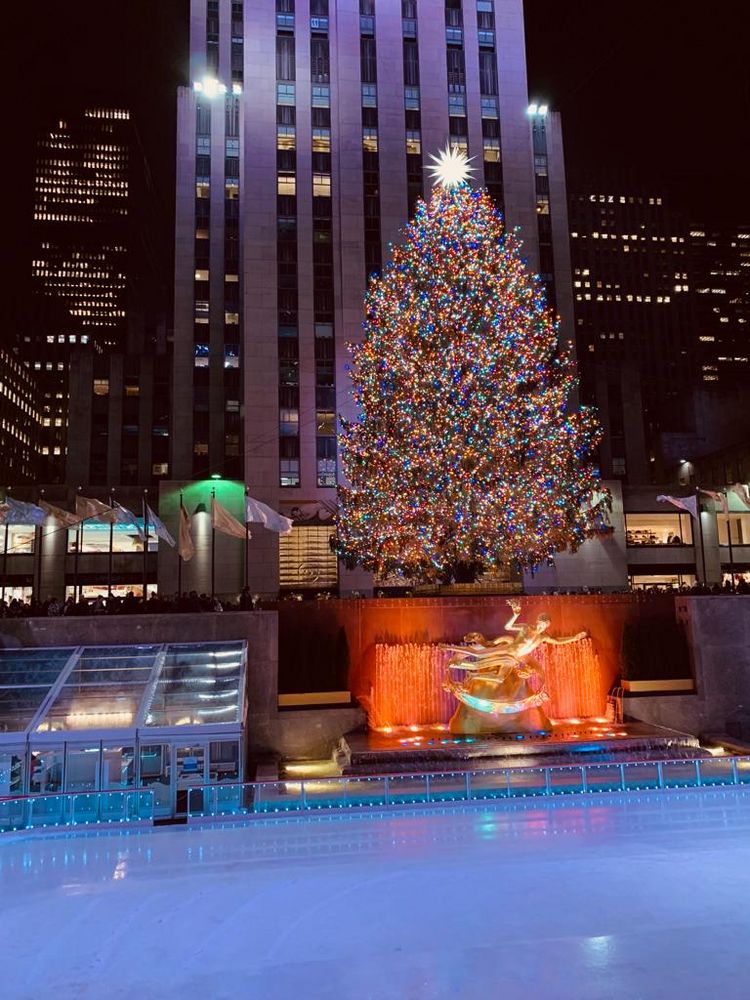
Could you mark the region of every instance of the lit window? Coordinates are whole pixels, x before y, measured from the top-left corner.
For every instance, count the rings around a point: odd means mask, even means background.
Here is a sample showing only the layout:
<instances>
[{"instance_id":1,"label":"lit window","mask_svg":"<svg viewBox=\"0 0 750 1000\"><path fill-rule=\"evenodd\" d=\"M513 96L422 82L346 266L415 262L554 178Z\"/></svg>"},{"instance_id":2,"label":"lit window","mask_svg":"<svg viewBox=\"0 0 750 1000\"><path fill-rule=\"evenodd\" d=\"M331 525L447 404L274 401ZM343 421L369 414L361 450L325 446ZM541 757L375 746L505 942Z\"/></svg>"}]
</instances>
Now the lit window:
<instances>
[{"instance_id":1,"label":"lit window","mask_svg":"<svg viewBox=\"0 0 750 1000\"><path fill-rule=\"evenodd\" d=\"M237 312L225 311L225 324L230 325L239 325L239 315Z\"/></svg>"},{"instance_id":2,"label":"lit window","mask_svg":"<svg viewBox=\"0 0 750 1000\"><path fill-rule=\"evenodd\" d=\"M194 345L194 367L208 367L209 363L209 345L206 343L198 343Z\"/></svg>"},{"instance_id":3,"label":"lit window","mask_svg":"<svg viewBox=\"0 0 750 1000\"><path fill-rule=\"evenodd\" d=\"M239 345L225 345L224 354L224 369L239 368Z\"/></svg>"},{"instance_id":4,"label":"lit window","mask_svg":"<svg viewBox=\"0 0 750 1000\"><path fill-rule=\"evenodd\" d=\"M277 83L277 105L295 105L295 85L292 83Z\"/></svg>"},{"instance_id":5,"label":"lit window","mask_svg":"<svg viewBox=\"0 0 750 1000\"><path fill-rule=\"evenodd\" d=\"M296 195L296 178L294 174L288 173L279 173L277 177L277 193L280 195Z\"/></svg>"},{"instance_id":6,"label":"lit window","mask_svg":"<svg viewBox=\"0 0 750 1000\"><path fill-rule=\"evenodd\" d=\"M195 281L209 281L209 269L195 269Z\"/></svg>"},{"instance_id":7,"label":"lit window","mask_svg":"<svg viewBox=\"0 0 750 1000\"><path fill-rule=\"evenodd\" d=\"M109 394L109 379L102 378L93 380L93 394L103 396Z\"/></svg>"},{"instance_id":8,"label":"lit window","mask_svg":"<svg viewBox=\"0 0 750 1000\"><path fill-rule=\"evenodd\" d=\"M298 409L285 408L281 408L279 414L279 428L281 436L296 436L299 432L299 413Z\"/></svg>"},{"instance_id":9,"label":"lit window","mask_svg":"<svg viewBox=\"0 0 750 1000\"><path fill-rule=\"evenodd\" d=\"M325 128L313 128L312 133L312 148L313 152L330 152L331 148L331 134L329 129Z\"/></svg>"},{"instance_id":10,"label":"lit window","mask_svg":"<svg viewBox=\"0 0 750 1000\"><path fill-rule=\"evenodd\" d=\"M368 152L378 152L378 133L376 128L368 127L363 129L363 138L362 136L363 149Z\"/></svg>"},{"instance_id":11,"label":"lit window","mask_svg":"<svg viewBox=\"0 0 750 1000\"><path fill-rule=\"evenodd\" d=\"M277 149L282 150L292 150L296 148L296 131L294 126L288 125L277 125Z\"/></svg>"},{"instance_id":12,"label":"lit window","mask_svg":"<svg viewBox=\"0 0 750 1000\"><path fill-rule=\"evenodd\" d=\"M406 151L408 155L417 155L421 154L421 135L419 131L407 131L406 136Z\"/></svg>"},{"instance_id":13,"label":"lit window","mask_svg":"<svg viewBox=\"0 0 750 1000\"><path fill-rule=\"evenodd\" d=\"M500 142L499 138L494 138L490 137L483 140L483 157L485 162L500 162Z\"/></svg>"},{"instance_id":14,"label":"lit window","mask_svg":"<svg viewBox=\"0 0 750 1000\"><path fill-rule=\"evenodd\" d=\"M201 199L205 198L209 198L210 194L210 184L206 182L196 182L196 197Z\"/></svg>"},{"instance_id":15,"label":"lit window","mask_svg":"<svg viewBox=\"0 0 750 1000\"><path fill-rule=\"evenodd\" d=\"M331 193L331 177L327 174L313 174L313 195L316 197L330 197Z\"/></svg>"},{"instance_id":16,"label":"lit window","mask_svg":"<svg viewBox=\"0 0 750 1000\"><path fill-rule=\"evenodd\" d=\"M167 463L152 463L152 475L157 476L167 475L169 467Z\"/></svg>"}]
</instances>

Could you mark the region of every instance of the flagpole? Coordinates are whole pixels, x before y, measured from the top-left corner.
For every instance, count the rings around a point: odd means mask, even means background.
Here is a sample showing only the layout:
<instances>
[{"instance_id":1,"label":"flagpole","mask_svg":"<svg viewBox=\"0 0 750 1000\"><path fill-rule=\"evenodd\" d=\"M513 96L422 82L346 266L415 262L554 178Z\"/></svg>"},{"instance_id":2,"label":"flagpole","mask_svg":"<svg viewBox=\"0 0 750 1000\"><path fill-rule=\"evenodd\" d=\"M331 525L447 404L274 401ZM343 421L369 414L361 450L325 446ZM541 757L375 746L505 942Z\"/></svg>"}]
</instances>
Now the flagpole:
<instances>
[{"instance_id":1,"label":"flagpole","mask_svg":"<svg viewBox=\"0 0 750 1000\"><path fill-rule=\"evenodd\" d=\"M3 525L4 529L3 558L2 585L2 590L0 596L0 600L4 601L5 597L7 576L7 560L8 544L9 526L6 520ZM8 490L6 495L10 495L10 490Z\"/></svg>"},{"instance_id":2,"label":"flagpole","mask_svg":"<svg viewBox=\"0 0 750 1000\"><path fill-rule=\"evenodd\" d=\"M247 590L249 578L249 532L247 526L247 503L246 506L244 519L245 527L245 554L244 577L244 589ZM249 496L249 487L245 486L245 497Z\"/></svg>"},{"instance_id":3,"label":"flagpole","mask_svg":"<svg viewBox=\"0 0 750 1000\"><path fill-rule=\"evenodd\" d=\"M731 535L732 530L731 513L729 510L729 503L728 496L725 495L727 510L727 523L728 545L731 580L732 591L735 592L735 577L733 557L733 551Z\"/></svg>"},{"instance_id":4,"label":"flagpole","mask_svg":"<svg viewBox=\"0 0 750 1000\"><path fill-rule=\"evenodd\" d=\"M149 541L148 510L146 499L148 490L144 489L142 497L142 513L144 526L143 559L143 600L145 605L147 597L148 563L148 545Z\"/></svg>"},{"instance_id":5,"label":"flagpole","mask_svg":"<svg viewBox=\"0 0 750 1000\"><path fill-rule=\"evenodd\" d=\"M79 557L80 551L83 541L83 519L81 519L76 526L76 543L74 563L74 603L78 603ZM79 485L78 490L78 494L80 494L81 487Z\"/></svg>"},{"instance_id":6,"label":"flagpole","mask_svg":"<svg viewBox=\"0 0 750 1000\"><path fill-rule=\"evenodd\" d=\"M44 521L39 526L37 551L36 556L37 569L36 580L36 599L40 605L42 602L42 557L44 530ZM42 501L45 489L38 489L38 503Z\"/></svg>"},{"instance_id":7,"label":"flagpole","mask_svg":"<svg viewBox=\"0 0 750 1000\"><path fill-rule=\"evenodd\" d=\"M707 585L706 570L705 549L702 523L700 497L696 487L696 511L699 529L699 534L701 549L702 571L703 577L702 581L705 587Z\"/></svg>"},{"instance_id":8,"label":"flagpole","mask_svg":"<svg viewBox=\"0 0 750 1000\"><path fill-rule=\"evenodd\" d=\"M178 608L182 593L182 565L183 561L180 548L180 536L178 533L178 544L177 546L178 556L177 596ZM181 524L183 505L183 493L181 489L179 496L178 528L181 532Z\"/></svg>"},{"instance_id":9,"label":"flagpole","mask_svg":"<svg viewBox=\"0 0 750 1000\"><path fill-rule=\"evenodd\" d=\"M114 527L114 518L111 518L109 528L109 543L108 566L108 600L111 600L112 594L113 549ZM109 505L112 510L114 509L113 496L114 489L110 488L109 495Z\"/></svg>"},{"instance_id":10,"label":"flagpole","mask_svg":"<svg viewBox=\"0 0 750 1000\"><path fill-rule=\"evenodd\" d=\"M215 596L215 534L213 502L215 498L215 487L212 487L211 494L212 501L211 506L211 599L214 600Z\"/></svg>"}]
</instances>

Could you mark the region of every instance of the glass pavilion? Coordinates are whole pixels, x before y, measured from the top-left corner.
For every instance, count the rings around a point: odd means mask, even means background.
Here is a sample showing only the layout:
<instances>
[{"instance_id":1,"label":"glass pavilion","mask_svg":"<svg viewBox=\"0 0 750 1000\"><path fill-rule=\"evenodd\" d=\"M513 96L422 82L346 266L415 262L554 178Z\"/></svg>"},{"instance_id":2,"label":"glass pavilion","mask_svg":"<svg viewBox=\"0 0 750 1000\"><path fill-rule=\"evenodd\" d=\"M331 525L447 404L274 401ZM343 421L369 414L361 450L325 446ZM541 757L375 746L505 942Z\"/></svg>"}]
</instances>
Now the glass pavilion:
<instances>
[{"instance_id":1,"label":"glass pavilion","mask_svg":"<svg viewBox=\"0 0 750 1000\"><path fill-rule=\"evenodd\" d=\"M0 798L66 792L93 792L141 788L153 791L156 818L185 814L189 788L243 780L246 659L246 641L179 644L0 649Z\"/></svg>"}]
</instances>

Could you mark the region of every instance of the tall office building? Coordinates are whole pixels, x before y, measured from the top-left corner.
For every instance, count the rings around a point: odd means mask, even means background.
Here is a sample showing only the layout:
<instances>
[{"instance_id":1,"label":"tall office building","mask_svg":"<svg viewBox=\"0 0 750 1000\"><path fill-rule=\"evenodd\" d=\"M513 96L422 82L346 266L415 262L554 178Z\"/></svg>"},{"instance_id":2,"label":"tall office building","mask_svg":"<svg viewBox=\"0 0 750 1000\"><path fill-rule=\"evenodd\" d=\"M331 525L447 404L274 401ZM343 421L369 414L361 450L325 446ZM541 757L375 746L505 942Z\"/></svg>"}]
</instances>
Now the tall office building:
<instances>
[{"instance_id":1,"label":"tall office building","mask_svg":"<svg viewBox=\"0 0 750 1000\"><path fill-rule=\"evenodd\" d=\"M707 389L722 391L746 387L750 376L750 225L719 229L693 225L690 230L689 238L691 287L694 298L698 340L696 349L700 383Z\"/></svg>"},{"instance_id":2,"label":"tall office building","mask_svg":"<svg viewBox=\"0 0 750 1000\"><path fill-rule=\"evenodd\" d=\"M577 343L583 399L598 406L605 432L600 452L602 476L640 484L662 479L664 471L659 448L662 433L691 430L692 423L692 394L695 383L695 349L686 221L666 205L660 195L611 185L577 186L569 200Z\"/></svg>"},{"instance_id":3,"label":"tall office building","mask_svg":"<svg viewBox=\"0 0 750 1000\"><path fill-rule=\"evenodd\" d=\"M151 181L138 138L127 109L96 106L64 113L41 132L37 145L34 184L32 286L33 308L21 336L20 350L39 380L42 393L42 479L48 482L63 481L66 467L68 381L70 358L81 352L103 354L125 350L133 319L133 303L137 301L137 316L149 308L154 260L149 237L149 219L153 217Z\"/></svg>"},{"instance_id":4,"label":"tall office building","mask_svg":"<svg viewBox=\"0 0 750 1000\"><path fill-rule=\"evenodd\" d=\"M216 475L244 480L255 495L292 515L298 527L288 540L258 531L251 544L249 579L252 589L274 593L281 579L290 588L335 581L337 569L329 546L326 510L335 504L337 417L351 413L345 345L359 337L367 275L381 268L420 196L430 196L424 168L447 143L466 149L475 167L474 184L487 186L510 227L519 227L530 265L540 273L562 318L562 338L574 340L564 167L559 120L544 104L528 104L522 0L193 0L191 8L191 86L178 93L173 443L171 476L180 482ZM340 590L346 594L360 577L341 569Z\"/></svg>"}]
</instances>

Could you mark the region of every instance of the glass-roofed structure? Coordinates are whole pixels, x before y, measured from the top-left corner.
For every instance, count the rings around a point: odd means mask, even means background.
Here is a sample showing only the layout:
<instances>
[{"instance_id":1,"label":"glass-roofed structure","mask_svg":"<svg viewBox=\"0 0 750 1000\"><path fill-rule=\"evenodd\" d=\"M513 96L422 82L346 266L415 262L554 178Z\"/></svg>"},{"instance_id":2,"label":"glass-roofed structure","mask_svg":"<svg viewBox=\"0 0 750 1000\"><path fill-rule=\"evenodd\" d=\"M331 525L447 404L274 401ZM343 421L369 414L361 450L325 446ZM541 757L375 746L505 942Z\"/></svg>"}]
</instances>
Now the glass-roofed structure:
<instances>
[{"instance_id":1,"label":"glass-roofed structure","mask_svg":"<svg viewBox=\"0 0 750 1000\"><path fill-rule=\"evenodd\" d=\"M243 780L246 659L246 641L152 645L0 649L0 797L143 788L153 791L156 816L168 817L184 813L188 789L198 786Z\"/></svg>"}]
</instances>

